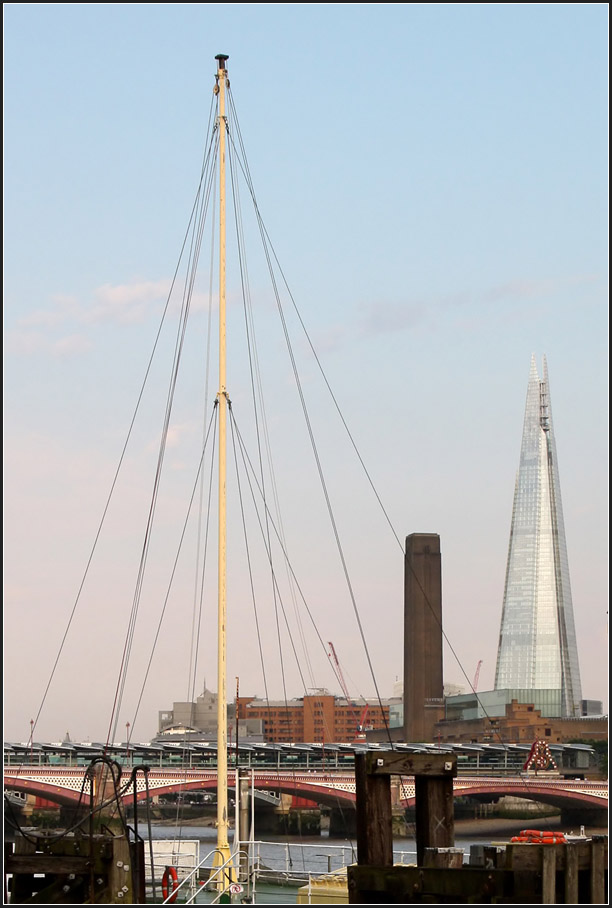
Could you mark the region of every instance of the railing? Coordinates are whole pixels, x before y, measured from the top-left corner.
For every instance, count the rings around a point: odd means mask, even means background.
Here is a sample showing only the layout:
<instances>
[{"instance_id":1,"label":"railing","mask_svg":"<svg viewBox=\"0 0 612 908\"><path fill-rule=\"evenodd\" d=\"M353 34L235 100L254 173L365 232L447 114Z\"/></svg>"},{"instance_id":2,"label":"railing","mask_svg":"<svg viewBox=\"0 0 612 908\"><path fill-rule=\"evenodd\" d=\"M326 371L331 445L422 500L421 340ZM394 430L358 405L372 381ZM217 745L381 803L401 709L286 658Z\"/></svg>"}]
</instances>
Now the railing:
<instances>
[{"instance_id":1,"label":"railing","mask_svg":"<svg viewBox=\"0 0 612 908\"><path fill-rule=\"evenodd\" d=\"M184 904L193 904L199 892L199 888L197 884L201 870L208 870L207 863L213 860L215 855L222 854L216 847L208 853L192 870L185 875L176 888L171 891L161 904L168 904L176 901L179 892L189 885L192 894L185 900ZM232 855L219 866L211 870L206 885L206 889L219 888L216 897L210 901L210 904L217 904L223 895L230 891L231 882L229 880L232 871L236 864L246 854L241 851L236 854ZM251 887L249 883L247 893L251 893ZM217 885L222 882L222 886Z\"/></svg>"},{"instance_id":2,"label":"railing","mask_svg":"<svg viewBox=\"0 0 612 908\"><path fill-rule=\"evenodd\" d=\"M325 873L332 873L345 867L356 860L356 854L352 845L325 845L321 842L310 845L301 843L283 843L258 840L247 844L250 852L249 860L257 877L271 882L281 882L301 884L307 882L310 875L319 876ZM300 853L300 858L296 860L296 852ZM275 862L273 853L279 854ZM269 866L274 862L276 866Z\"/></svg>"},{"instance_id":3,"label":"railing","mask_svg":"<svg viewBox=\"0 0 612 908\"><path fill-rule=\"evenodd\" d=\"M281 771L328 773L352 772L355 764L351 760L316 762L311 759L307 762L291 760L283 760L272 762L245 761L238 764L238 769ZM523 772L524 758L503 759L486 761L482 759L458 760L457 770L459 775L481 776L498 776L517 775ZM20 767L86 768L90 763L90 759L49 759L42 756L28 756L6 754L4 763L5 768ZM160 762L127 760L119 756L112 758L124 769L147 765L152 769L175 771L181 769L189 769L215 772L217 763L200 761L195 759L176 760ZM557 768L561 775L573 778L591 774L585 769L561 765ZM228 769L233 770L236 765L230 765Z\"/></svg>"}]
</instances>

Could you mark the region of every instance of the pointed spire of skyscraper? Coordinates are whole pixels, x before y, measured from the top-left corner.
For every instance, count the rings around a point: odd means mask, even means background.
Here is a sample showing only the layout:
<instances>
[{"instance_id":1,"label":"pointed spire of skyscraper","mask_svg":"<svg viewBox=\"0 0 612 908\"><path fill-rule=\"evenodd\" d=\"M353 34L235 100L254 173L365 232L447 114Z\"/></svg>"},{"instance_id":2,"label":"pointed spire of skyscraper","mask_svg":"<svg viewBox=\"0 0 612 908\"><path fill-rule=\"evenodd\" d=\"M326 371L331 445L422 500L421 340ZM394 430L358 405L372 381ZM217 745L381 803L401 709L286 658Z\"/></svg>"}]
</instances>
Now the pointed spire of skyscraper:
<instances>
[{"instance_id":1,"label":"pointed spire of skyscraper","mask_svg":"<svg viewBox=\"0 0 612 908\"><path fill-rule=\"evenodd\" d=\"M547 364L544 357L541 380L538 374L535 357L532 356L525 413L519 468L516 481L495 682L495 689L532 690L555 690L559 692L561 715L579 716L581 712L581 688L555 442L549 393Z\"/></svg>"}]
</instances>

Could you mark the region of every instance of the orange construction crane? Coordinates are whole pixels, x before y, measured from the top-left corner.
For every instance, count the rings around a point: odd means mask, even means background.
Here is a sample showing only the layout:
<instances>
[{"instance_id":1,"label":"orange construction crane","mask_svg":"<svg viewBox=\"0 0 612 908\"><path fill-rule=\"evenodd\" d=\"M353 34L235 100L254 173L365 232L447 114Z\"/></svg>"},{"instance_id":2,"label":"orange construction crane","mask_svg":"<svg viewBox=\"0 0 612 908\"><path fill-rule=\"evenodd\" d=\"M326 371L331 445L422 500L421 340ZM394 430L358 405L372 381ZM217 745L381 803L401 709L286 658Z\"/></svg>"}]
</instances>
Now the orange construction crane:
<instances>
[{"instance_id":1,"label":"orange construction crane","mask_svg":"<svg viewBox=\"0 0 612 908\"><path fill-rule=\"evenodd\" d=\"M358 728L359 732L364 732L366 728L370 728L373 726L366 726L365 723L369 710L369 704L366 704L364 709L361 715Z\"/></svg>"},{"instance_id":2,"label":"orange construction crane","mask_svg":"<svg viewBox=\"0 0 612 908\"><path fill-rule=\"evenodd\" d=\"M355 705L350 696L348 690L333 643L329 640L328 645L331 651L328 656L334 663L337 676L340 686L349 706L353 709L353 713L355 717L357 729L359 732L361 723L358 714L354 708Z\"/></svg>"},{"instance_id":3,"label":"orange construction crane","mask_svg":"<svg viewBox=\"0 0 612 908\"><path fill-rule=\"evenodd\" d=\"M481 667L483 663L482 659L478 662L472 686L474 692L476 692L478 684L480 672Z\"/></svg>"}]
</instances>

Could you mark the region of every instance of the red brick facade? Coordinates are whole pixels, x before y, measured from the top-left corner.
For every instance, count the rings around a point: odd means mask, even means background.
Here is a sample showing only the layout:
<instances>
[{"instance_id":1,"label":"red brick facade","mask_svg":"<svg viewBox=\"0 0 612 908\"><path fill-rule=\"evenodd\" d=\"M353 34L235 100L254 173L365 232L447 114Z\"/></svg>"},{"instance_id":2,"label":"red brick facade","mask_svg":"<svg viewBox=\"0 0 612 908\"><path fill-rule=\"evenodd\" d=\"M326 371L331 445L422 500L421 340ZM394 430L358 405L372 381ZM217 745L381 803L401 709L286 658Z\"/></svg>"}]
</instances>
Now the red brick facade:
<instances>
[{"instance_id":1,"label":"red brick facade","mask_svg":"<svg viewBox=\"0 0 612 908\"><path fill-rule=\"evenodd\" d=\"M306 695L303 699L292 700L282 704L277 701L269 704L265 701L249 697L238 697L238 718L242 720L257 719L262 721L264 740L271 743L353 743L360 734L358 727L364 708L361 704L354 706L345 700L326 693ZM383 703L382 710L380 704L369 704L367 714L368 727L383 729L389 721L389 707Z\"/></svg>"},{"instance_id":2,"label":"red brick facade","mask_svg":"<svg viewBox=\"0 0 612 908\"><path fill-rule=\"evenodd\" d=\"M516 699L506 706L506 715L488 718L451 720L442 720L435 725L433 739L441 742L458 743L496 743L501 740L505 743L531 743L535 740L544 740L550 743L568 743L577 739L600 740L608 740L608 723L606 717L556 718L542 717L540 710L536 710L532 704L519 704Z\"/></svg>"}]
</instances>

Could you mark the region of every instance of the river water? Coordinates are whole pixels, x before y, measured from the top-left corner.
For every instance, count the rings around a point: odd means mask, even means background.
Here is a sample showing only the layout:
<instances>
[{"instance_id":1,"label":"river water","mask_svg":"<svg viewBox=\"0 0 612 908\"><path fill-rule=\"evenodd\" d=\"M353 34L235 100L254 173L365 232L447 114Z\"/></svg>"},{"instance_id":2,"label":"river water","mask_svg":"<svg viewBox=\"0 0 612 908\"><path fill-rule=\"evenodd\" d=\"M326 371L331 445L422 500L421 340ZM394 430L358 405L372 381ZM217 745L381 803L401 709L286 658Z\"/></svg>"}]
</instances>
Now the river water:
<instances>
[{"instance_id":1,"label":"river water","mask_svg":"<svg viewBox=\"0 0 612 908\"><path fill-rule=\"evenodd\" d=\"M317 875L336 872L357 860L356 840L352 839L331 838L323 832L320 836L300 839L270 836L264 841L256 841L251 847L251 860L255 859L266 871L257 883L256 901L260 904L295 904L298 888L307 882L309 874ZM457 821L455 825L455 847L464 851L464 862L468 862L471 845L495 844L507 842L523 828L530 827L559 831L561 827L558 816L536 821L531 820L485 819L470 821ZM196 842L202 867L211 868L216 844L216 828L208 826L190 826L154 825L151 830L154 852L160 847L167 849L167 857L161 859L162 869L156 872L157 879L161 877L164 863L179 864L178 849L185 847L179 843L187 841ZM396 837L394 841L394 863L416 864L416 845L414 837ZM210 895L202 891L197 894L196 903L210 902ZM607 834L607 829L586 828L586 834ZM148 842L145 847L146 861L150 860ZM268 885L284 881L286 885ZM562 831L579 833L578 829ZM160 859L156 855L155 862L158 867ZM141 827L140 834L145 835Z\"/></svg>"}]
</instances>

